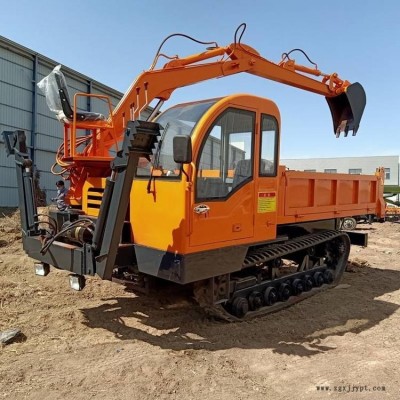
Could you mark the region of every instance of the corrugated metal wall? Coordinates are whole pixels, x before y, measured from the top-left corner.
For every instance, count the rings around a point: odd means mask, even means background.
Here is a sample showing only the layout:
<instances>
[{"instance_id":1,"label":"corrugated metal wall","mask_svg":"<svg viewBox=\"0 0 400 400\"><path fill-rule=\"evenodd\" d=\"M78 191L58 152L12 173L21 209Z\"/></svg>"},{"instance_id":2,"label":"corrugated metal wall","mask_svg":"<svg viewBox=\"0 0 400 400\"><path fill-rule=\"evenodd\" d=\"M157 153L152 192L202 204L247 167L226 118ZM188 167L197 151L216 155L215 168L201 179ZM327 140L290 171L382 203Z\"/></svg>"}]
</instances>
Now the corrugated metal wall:
<instances>
[{"instance_id":1,"label":"corrugated metal wall","mask_svg":"<svg viewBox=\"0 0 400 400\"><path fill-rule=\"evenodd\" d=\"M30 132L32 120L32 77L33 65L32 60L23 56L17 52L12 51L10 47L0 46L0 131L22 129L29 131L28 136L28 145L30 145ZM4 144L0 142L0 206L13 206L17 205L17 192L16 187L15 164L11 158L6 158Z\"/></svg>"},{"instance_id":2,"label":"corrugated metal wall","mask_svg":"<svg viewBox=\"0 0 400 400\"><path fill-rule=\"evenodd\" d=\"M48 202L55 193L55 182L59 179L49 171L55 160L55 153L62 141L63 131L62 125L48 108L44 97L36 85L44 76L48 75L58 63L6 39L0 35L0 132L5 131L24 130L34 163L41 174L40 185L46 192ZM15 169L15 164L12 157L7 158L2 138L0 138L0 206L13 207L18 206ZM62 69L67 80L71 100L76 92L101 94L109 96L114 109L123 94L64 66ZM100 112L108 116L108 108L106 103L98 99L89 99L81 96L78 105L79 110Z\"/></svg>"}]
</instances>

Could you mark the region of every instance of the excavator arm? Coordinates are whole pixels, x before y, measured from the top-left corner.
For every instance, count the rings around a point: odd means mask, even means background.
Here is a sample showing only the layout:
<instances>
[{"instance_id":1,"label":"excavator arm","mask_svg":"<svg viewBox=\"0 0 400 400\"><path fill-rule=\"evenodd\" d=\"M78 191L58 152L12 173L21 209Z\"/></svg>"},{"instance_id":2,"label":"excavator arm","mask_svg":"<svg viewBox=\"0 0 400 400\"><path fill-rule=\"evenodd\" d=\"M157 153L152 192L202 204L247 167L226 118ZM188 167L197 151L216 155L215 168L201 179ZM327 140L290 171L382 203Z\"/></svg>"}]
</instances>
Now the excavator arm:
<instances>
[{"instance_id":1,"label":"excavator arm","mask_svg":"<svg viewBox=\"0 0 400 400\"><path fill-rule=\"evenodd\" d=\"M246 44L234 43L226 47L215 47L202 53L172 60L159 69L151 69L142 73L133 83L113 112L114 126L116 135L122 134L128 121L136 119L143 110L155 99L167 101L175 89L211 79L223 77L245 72L267 79L325 96L332 114L334 131L337 136L343 131L347 137L348 131L353 131L353 136L357 132L366 102L365 92L359 83L351 84L347 81L341 80L336 73L325 74L318 70L295 64L294 60L290 60L276 64L264 58L254 49ZM111 135L104 138L109 140L112 146ZM315 79L319 76L323 77L322 80ZM221 58L216 61L211 61L217 57Z\"/></svg>"},{"instance_id":2,"label":"excavator arm","mask_svg":"<svg viewBox=\"0 0 400 400\"><path fill-rule=\"evenodd\" d=\"M129 121L138 120L141 113L155 100L159 99L149 120L157 114L162 105L176 89L215 78L220 78L244 72L321 95L325 96L331 111L334 130L337 137L343 132L346 137L349 131L356 133L367 101L363 87L358 83L351 84L347 81L340 79L337 73L326 74L317 69L296 64L294 60L289 58L289 53L285 53L280 63L272 62L264 58L253 48L240 42L244 30L237 41L236 36L243 23L236 31L233 43L225 47L220 47L215 43L204 52L187 56L182 58L176 56L159 69L155 67L159 59L162 55L159 50L151 67L137 77L109 117L107 121L79 122L75 104L73 121L64 122L64 144L57 156L57 162L62 169L61 174L70 180L69 199L80 203L83 185L88 175L102 176L99 162L105 163L110 158L110 149L117 143L121 143ZM93 130L92 138L82 152L77 151L79 144L88 143L88 137L77 138L76 129Z\"/></svg>"}]
</instances>

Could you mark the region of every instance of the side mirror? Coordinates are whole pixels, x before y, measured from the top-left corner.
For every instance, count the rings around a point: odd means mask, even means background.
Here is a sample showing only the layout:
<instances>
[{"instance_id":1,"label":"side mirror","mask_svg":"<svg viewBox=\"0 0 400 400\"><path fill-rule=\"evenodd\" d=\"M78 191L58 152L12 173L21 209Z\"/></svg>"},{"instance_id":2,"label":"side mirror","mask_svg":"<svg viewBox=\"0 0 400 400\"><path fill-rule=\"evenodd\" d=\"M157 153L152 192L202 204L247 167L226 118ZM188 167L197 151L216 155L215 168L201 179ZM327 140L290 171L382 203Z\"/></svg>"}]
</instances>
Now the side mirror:
<instances>
[{"instance_id":1,"label":"side mirror","mask_svg":"<svg viewBox=\"0 0 400 400\"><path fill-rule=\"evenodd\" d=\"M176 135L173 139L173 152L174 160L176 163L187 164L192 163L192 149L191 140L190 136L186 135Z\"/></svg>"}]
</instances>

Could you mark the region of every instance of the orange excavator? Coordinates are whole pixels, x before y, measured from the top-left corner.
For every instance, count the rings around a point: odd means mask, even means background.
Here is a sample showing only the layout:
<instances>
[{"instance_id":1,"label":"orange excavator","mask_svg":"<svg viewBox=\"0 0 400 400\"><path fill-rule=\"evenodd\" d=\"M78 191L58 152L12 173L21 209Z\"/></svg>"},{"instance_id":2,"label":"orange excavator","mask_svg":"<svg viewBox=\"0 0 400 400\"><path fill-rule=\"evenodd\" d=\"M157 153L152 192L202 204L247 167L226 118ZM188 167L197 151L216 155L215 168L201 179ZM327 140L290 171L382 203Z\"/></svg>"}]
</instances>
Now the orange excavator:
<instances>
[{"instance_id":1,"label":"orange excavator","mask_svg":"<svg viewBox=\"0 0 400 400\"><path fill-rule=\"evenodd\" d=\"M212 41L204 52L184 57L172 56L162 68L156 68L162 53L162 43L150 68L138 77L109 116L78 111L78 93L71 102L64 76L58 66L40 85L50 105L64 125L64 141L57 155L60 172L70 182L68 210L54 212L45 223L38 213L33 197L32 163L27 154L23 131L3 133L9 154L15 155L19 192L24 249L35 260L36 274L47 275L50 265L70 271L70 286L81 291L85 284L85 275L97 275L104 279L118 281L138 290L148 290L152 282L161 279L193 287L195 297L207 311L229 320L243 319L279 309L339 283L345 269L351 243L366 245L367 235L355 232L345 232L340 229L342 219L347 216L367 214L384 215L383 170L371 176L313 173L290 171L279 165L280 117L278 108L271 100L246 94L239 94L176 105L162 112L161 107L175 89L202 81L245 72L325 96L331 111L335 136L357 132L366 102L365 92L360 84L340 79L337 73L326 74L313 67L300 66L290 57L292 52L285 53L279 63L268 61L253 48L240 42L246 27L244 23L236 30L233 43L223 48ZM140 119L143 112L155 100L159 101L146 121Z\"/></svg>"}]
</instances>

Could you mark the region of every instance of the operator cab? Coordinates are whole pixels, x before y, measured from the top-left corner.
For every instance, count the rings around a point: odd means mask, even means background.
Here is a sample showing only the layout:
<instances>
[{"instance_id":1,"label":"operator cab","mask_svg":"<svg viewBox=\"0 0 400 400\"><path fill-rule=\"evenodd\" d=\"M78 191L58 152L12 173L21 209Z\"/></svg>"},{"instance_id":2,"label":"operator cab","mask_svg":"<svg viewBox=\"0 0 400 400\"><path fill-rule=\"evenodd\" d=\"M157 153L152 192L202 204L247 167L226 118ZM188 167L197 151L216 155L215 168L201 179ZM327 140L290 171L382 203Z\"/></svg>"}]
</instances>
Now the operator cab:
<instances>
[{"instance_id":1,"label":"operator cab","mask_svg":"<svg viewBox=\"0 0 400 400\"><path fill-rule=\"evenodd\" d=\"M163 251L183 253L213 249L275 238L278 204L279 125L280 117L278 108L271 100L250 95L240 94L176 105L159 115L155 121L161 125L159 141L149 160L142 158L139 162L132 185L127 218L131 228L130 240L135 243L136 249L142 246ZM83 188L83 210L89 215L97 216L106 179L88 177ZM192 155L186 164L175 162L174 141L176 137L185 137Z\"/></svg>"},{"instance_id":2,"label":"operator cab","mask_svg":"<svg viewBox=\"0 0 400 400\"><path fill-rule=\"evenodd\" d=\"M266 239L276 237L277 189L278 182L279 126L280 117L277 106L270 100L250 95L239 94L230 96L177 105L160 114L156 120L162 127L158 147L154 150L150 162L144 159L139 163L131 194L131 209L130 220L133 227L132 234L137 245L150 243L156 248L168 248L184 252L191 248L200 250L213 248L245 241L254 241L256 236ZM190 163L182 164L174 160L174 138L183 136L190 138L192 155ZM141 226L157 225L157 237ZM174 232L173 239L168 232Z\"/></svg>"},{"instance_id":3,"label":"operator cab","mask_svg":"<svg viewBox=\"0 0 400 400\"><path fill-rule=\"evenodd\" d=\"M271 101L253 96L234 95L224 98L211 99L177 105L163 112L156 120L162 127L159 143L150 161L142 159L137 169L136 178L155 177L163 179L181 179L182 164L175 161L174 150L174 141L177 137L184 136L190 137L196 159L190 160L195 162L197 171L196 188L196 198L201 199L216 199L224 197L250 180L253 177L256 127L262 124L263 136L263 142L269 142L264 144L263 153L258 163L262 175L276 176L277 166L277 138L279 114L276 107ZM260 117L257 112L257 108L266 102L267 111L263 116L262 121L255 121ZM248 107L253 101L257 102L254 109ZM240 98L243 104L237 104ZM204 132L207 128L206 139Z\"/></svg>"}]
</instances>

